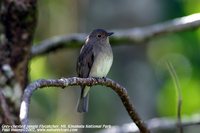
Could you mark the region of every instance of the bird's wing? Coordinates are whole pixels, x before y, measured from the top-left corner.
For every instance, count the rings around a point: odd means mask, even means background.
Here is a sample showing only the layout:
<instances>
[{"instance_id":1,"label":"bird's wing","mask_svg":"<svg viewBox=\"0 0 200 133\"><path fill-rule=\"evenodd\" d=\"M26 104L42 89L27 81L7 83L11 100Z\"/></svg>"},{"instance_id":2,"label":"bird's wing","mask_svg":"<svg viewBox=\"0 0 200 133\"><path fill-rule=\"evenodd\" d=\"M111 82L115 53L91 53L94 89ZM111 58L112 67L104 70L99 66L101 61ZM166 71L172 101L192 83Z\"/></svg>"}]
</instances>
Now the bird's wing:
<instances>
[{"instance_id":1,"label":"bird's wing","mask_svg":"<svg viewBox=\"0 0 200 133\"><path fill-rule=\"evenodd\" d=\"M92 66L94 61L94 53L92 45L93 44L87 43L82 47L80 54L78 58L76 69L78 76L84 78L88 77Z\"/></svg>"}]
</instances>

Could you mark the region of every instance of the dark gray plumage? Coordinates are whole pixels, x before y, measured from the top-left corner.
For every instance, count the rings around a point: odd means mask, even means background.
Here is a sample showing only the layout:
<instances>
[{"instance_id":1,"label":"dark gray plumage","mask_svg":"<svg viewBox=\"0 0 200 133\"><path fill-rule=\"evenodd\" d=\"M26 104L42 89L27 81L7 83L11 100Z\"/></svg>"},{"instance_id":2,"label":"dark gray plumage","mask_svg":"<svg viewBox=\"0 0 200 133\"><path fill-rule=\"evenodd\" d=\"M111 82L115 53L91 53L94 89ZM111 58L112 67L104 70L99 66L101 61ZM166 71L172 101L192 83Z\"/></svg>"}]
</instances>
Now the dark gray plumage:
<instances>
[{"instance_id":1,"label":"dark gray plumage","mask_svg":"<svg viewBox=\"0 0 200 133\"><path fill-rule=\"evenodd\" d=\"M78 76L83 78L92 77L105 77L109 71L113 61L113 55L111 47L109 41L109 36L113 34L112 32L110 33L102 29L95 29L97 30L93 30L87 38L84 45L82 46L79 57L78 58L77 64L77 68L76 68ZM89 96L88 91L89 93L90 86L82 86L81 94L78 105L77 111L80 112L87 112L88 110L88 102Z\"/></svg>"}]
</instances>

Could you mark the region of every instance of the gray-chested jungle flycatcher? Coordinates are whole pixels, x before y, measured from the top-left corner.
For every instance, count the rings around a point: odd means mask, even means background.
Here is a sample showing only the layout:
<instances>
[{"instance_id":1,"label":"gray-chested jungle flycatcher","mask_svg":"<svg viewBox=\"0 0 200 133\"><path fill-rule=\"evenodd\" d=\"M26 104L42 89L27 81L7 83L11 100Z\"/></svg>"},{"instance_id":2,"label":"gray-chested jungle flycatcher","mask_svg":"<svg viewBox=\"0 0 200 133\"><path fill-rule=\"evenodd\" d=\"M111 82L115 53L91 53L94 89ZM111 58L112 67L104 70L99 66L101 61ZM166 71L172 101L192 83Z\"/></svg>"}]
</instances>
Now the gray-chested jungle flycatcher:
<instances>
[{"instance_id":1,"label":"gray-chested jungle flycatcher","mask_svg":"<svg viewBox=\"0 0 200 133\"><path fill-rule=\"evenodd\" d=\"M90 33L80 51L80 55L79 55L76 68L78 76L82 78L93 77L106 77L111 67L113 60L113 56L112 49L109 42L109 36L110 36L114 33L112 32L108 32L102 29L95 29ZM81 94L78 105L77 110L79 112L87 112L88 110L88 101L89 96L88 91L89 93L90 86L81 86L82 90L81 89Z\"/></svg>"}]
</instances>

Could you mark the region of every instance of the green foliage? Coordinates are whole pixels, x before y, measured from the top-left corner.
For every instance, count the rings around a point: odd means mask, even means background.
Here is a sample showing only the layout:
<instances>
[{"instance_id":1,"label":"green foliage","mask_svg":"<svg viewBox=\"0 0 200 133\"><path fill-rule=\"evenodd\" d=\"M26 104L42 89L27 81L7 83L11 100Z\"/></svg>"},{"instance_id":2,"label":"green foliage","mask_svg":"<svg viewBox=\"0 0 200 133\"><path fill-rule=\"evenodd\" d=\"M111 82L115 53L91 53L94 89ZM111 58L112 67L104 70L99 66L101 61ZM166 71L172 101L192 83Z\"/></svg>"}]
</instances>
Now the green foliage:
<instances>
[{"instance_id":1,"label":"green foliage","mask_svg":"<svg viewBox=\"0 0 200 133\"><path fill-rule=\"evenodd\" d=\"M194 113L196 113L200 111L200 87L199 76L200 72L199 71L200 63L199 56L200 54L199 49L200 31L199 29L195 31L190 31L181 33L178 35L171 35L162 39L157 39L162 41L160 42L156 41L155 40L156 44L151 44L154 46L150 46L149 52L151 53L150 58L156 62L157 59L160 59L165 56L173 53L174 54L178 54L184 57L185 61L178 62L182 64L175 63L178 68L176 66L176 70L179 78L182 91L183 104L182 105L182 114L185 115L190 115ZM158 110L160 115L165 116L176 116L177 106L177 97L175 93L175 86L169 76L165 81L162 86L162 88L159 92L157 99ZM200 1L198 0L183 0L185 1L181 1L185 14L190 14L200 12ZM173 60L176 58L171 55L170 59ZM189 73L192 71L191 75ZM159 43L157 46L157 42ZM185 71L181 71L181 69L183 70ZM166 76L166 72L165 70L165 74Z\"/></svg>"},{"instance_id":2,"label":"green foliage","mask_svg":"<svg viewBox=\"0 0 200 133\"><path fill-rule=\"evenodd\" d=\"M35 58L35 59L31 61L30 68L30 77L32 81L42 78L46 78L50 76L47 70L47 68L46 57L38 57L40 58Z\"/></svg>"},{"instance_id":3,"label":"green foliage","mask_svg":"<svg viewBox=\"0 0 200 133\"><path fill-rule=\"evenodd\" d=\"M184 80L180 80L181 87L182 91L182 96L183 100L182 105L182 114L185 115L191 115L200 111L200 92L199 88L200 84L198 81L193 80L189 81L190 82ZM166 82L162 89L159 93L157 100L159 114L162 116L175 116L176 118L177 112L177 95L176 95L174 83L173 84L172 80L170 80Z\"/></svg>"},{"instance_id":4,"label":"green foliage","mask_svg":"<svg viewBox=\"0 0 200 133\"><path fill-rule=\"evenodd\" d=\"M198 0L183 0L183 7L185 11L187 14L191 14L195 13L200 12L200 1Z\"/></svg>"}]
</instances>

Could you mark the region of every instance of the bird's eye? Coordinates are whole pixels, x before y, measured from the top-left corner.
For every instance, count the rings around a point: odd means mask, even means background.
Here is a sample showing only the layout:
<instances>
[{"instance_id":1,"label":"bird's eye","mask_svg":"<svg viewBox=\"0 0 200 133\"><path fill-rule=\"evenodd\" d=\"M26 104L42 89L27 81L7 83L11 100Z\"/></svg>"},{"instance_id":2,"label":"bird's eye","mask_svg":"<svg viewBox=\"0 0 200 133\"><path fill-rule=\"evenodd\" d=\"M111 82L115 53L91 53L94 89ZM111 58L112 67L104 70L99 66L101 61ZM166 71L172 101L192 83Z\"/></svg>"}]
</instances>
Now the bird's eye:
<instances>
[{"instance_id":1,"label":"bird's eye","mask_svg":"<svg viewBox=\"0 0 200 133\"><path fill-rule=\"evenodd\" d=\"M99 34L96 36L99 38L101 38L101 35Z\"/></svg>"}]
</instances>

